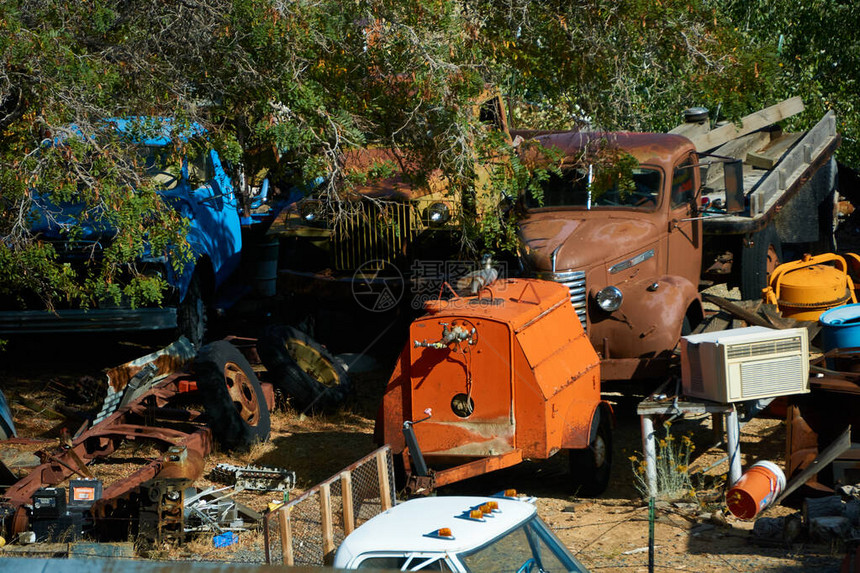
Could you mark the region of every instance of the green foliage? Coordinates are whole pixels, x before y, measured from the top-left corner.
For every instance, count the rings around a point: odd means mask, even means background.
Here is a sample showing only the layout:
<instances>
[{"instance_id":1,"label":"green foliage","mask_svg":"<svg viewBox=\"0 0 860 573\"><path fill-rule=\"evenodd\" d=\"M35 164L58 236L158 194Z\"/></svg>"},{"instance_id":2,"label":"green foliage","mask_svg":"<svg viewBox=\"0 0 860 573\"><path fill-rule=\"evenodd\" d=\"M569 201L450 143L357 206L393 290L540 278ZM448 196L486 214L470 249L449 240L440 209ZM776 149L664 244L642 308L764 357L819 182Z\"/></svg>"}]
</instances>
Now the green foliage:
<instances>
[{"instance_id":1,"label":"green foliage","mask_svg":"<svg viewBox=\"0 0 860 573\"><path fill-rule=\"evenodd\" d=\"M743 31L773 59L778 61L779 72L773 80L773 89L783 97L801 95L808 111L792 121L793 127L809 129L827 110L834 110L837 116L838 130L844 137L842 148L838 152L840 160L854 166L860 162L860 61L860 38L855 32L860 24L860 14L853 3L836 0L816 0L811 2L789 3L773 0L756 1L744 0L723 0L726 11Z\"/></svg>"},{"instance_id":2,"label":"green foliage","mask_svg":"<svg viewBox=\"0 0 860 573\"><path fill-rule=\"evenodd\" d=\"M618 1L478 0L464 4L450 0L293 0L216 0L207 4L106 0L54 4L38 0L10 0L0 4L0 284L2 293L36 288L45 298L91 304L100 296L141 302L159 300L162 282L140 274L134 264L148 243L155 255L174 250L183 258L191 255L184 238L187 224L161 203L128 145L111 136L100 122L105 117L156 115L204 123L220 152L255 186L267 175L278 192L323 177L322 196L335 211L345 198L343 188L390 176L395 166L376 165L363 173L345 171L344 156L362 146L401 149L405 160L395 167L408 179L425 185L433 173L446 182L450 198L462 205L463 244L475 250L515 248L510 202L524 190L536 193L550 166L536 170L521 160L510 140L479 123L473 106L489 84L511 97L514 124L535 129L571 129L587 124L604 129L663 131L680 123L683 108L701 104L732 120L789 95L803 94L811 119L835 108L846 136L842 158L857 160L858 100L858 13L850 4L829 0L793 5L773 0ZM74 268L59 265L51 247L29 233L33 191L80 203L79 220L117 229L103 257ZM616 185L617 172L598 173L597 184ZM43 139L64 136L63 146L43 146ZM95 138L71 137L70 124ZM69 238L80 238L80 228L70 221Z\"/></svg>"}]
</instances>

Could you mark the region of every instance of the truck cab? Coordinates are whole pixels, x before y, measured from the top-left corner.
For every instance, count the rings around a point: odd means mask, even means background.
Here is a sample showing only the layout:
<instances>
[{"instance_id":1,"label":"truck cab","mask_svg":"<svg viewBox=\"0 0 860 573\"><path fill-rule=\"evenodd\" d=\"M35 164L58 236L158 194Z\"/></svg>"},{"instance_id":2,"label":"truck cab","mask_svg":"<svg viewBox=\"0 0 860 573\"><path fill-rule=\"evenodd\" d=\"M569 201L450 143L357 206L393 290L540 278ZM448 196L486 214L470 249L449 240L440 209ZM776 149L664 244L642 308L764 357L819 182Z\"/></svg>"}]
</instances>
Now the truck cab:
<instances>
[{"instance_id":1,"label":"truck cab","mask_svg":"<svg viewBox=\"0 0 860 573\"><path fill-rule=\"evenodd\" d=\"M679 338L702 320L703 313L698 289L702 257L702 220L698 216L697 199L700 183L697 152L688 138L674 134L573 132L538 136L536 141L561 153L560 171L540 182L543 197L521 196L525 214L519 223L522 265L530 276L562 283L569 288L570 300L600 359L603 380L620 380L661 375ZM628 175L628 185L611 184L597 191L595 168L588 160L594 149L610 149L635 159Z\"/></svg>"},{"instance_id":2,"label":"truck cab","mask_svg":"<svg viewBox=\"0 0 860 573\"><path fill-rule=\"evenodd\" d=\"M171 256L153 254L149 245L144 245L144 254L127 265L130 271L163 278L167 288L162 305L133 306L127 301L97 300L94 308L78 308L68 304L47 311L38 292L21 292L0 298L0 335L31 333L112 332L177 330L198 347L202 344L206 327L207 306L213 302L216 293L239 267L243 245L238 200L230 178L217 151L205 143L206 131L199 123L184 127L169 118L134 117L106 119L106 123L122 137L132 141L139 156L143 174L153 180L166 206L175 210L187 223L187 240L192 253L191 259L181 266ZM96 215L80 215L86 207L78 202L54 202L47 195L34 193L31 233L40 241L53 245L61 262L82 273L103 257L103 251L112 244L116 232ZM188 142L194 140L200 142L183 155L177 155L171 146L177 141ZM83 221L79 234L69 233L79 220ZM64 145L59 138L53 145Z\"/></svg>"},{"instance_id":3,"label":"truck cab","mask_svg":"<svg viewBox=\"0 0 860 573\"><path fill-rule=\"evenodd\" d=\"M551 571L581 572L586 570L539 517L535 506L522 498L499 496L490 497L463 496L419 498L402 503L372 518L346 537L336 552L333 565L340 569L372 569L377 570L479 572L514 572L521 573Z\"/></svg>"}]
</instances>

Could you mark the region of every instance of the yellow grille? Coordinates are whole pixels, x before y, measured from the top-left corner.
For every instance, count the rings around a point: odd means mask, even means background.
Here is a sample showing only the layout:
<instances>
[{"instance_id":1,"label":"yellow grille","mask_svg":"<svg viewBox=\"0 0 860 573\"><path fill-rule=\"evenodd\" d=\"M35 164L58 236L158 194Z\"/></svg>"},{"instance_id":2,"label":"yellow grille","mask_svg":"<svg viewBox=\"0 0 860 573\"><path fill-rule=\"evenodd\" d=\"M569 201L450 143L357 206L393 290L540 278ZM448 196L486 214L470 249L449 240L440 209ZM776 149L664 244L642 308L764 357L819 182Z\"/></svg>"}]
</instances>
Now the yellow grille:
<instances>
[{"instance_id":1,"label":"yellow grille","mask_svg":"<svg viewBox=\"0 0 860 573\"><path fill-rule=\"evenodd\" d=\"M332 245L334 262L337 270L353 270L361 267L365 270L379 270L387 263L400 266L406 256L410 244L419 231L420 220L412 204L388 202L382 203L363 200L349 213L334 224Z\"/></svg>"}]
</instances>

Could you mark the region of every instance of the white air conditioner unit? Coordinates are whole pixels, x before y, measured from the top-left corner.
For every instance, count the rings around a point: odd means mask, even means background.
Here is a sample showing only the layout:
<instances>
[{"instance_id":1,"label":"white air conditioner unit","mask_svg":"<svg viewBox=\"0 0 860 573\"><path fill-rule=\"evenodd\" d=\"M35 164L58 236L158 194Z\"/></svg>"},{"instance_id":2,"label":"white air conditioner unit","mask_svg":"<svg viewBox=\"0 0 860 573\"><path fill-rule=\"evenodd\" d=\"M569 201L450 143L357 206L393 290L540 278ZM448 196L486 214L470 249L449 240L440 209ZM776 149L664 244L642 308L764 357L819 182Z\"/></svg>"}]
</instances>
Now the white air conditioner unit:
<instances>
[{"instance_id":1,"label":"white air conditioner unit","mask_svg":"<svg viewBox=\"0 0 860 573\"><path fill-rule=\"evenodd\" d=\"M749 327L681 337L682 382L683 392L686 396L727 403L796 394L809 392L808 334L806 328L798 328L778 330L761 327Z\"/></svg>"}]
</instances>

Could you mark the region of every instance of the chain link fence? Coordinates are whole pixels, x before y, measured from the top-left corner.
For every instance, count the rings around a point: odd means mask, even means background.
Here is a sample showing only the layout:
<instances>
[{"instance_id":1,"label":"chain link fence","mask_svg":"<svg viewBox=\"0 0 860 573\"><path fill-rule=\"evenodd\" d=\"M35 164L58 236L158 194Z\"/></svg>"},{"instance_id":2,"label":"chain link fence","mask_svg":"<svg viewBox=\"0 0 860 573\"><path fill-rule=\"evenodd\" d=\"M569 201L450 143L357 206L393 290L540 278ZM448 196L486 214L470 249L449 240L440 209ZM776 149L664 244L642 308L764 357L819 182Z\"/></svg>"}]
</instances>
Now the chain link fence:
<instances>
[{"instance_id":1,"label":"chain link fence","mask_svg":"<svg viewBox=\"0 0 860 573\"><path fill-rule=\"evenodd\" d=\"M388 446L384 446L344 469L338 474L306 491L303 495L267 515L264 521L266 544L266 563L311 566L331 565L335 550L351 531L374 516L393 506L395 502L395 490L392 452Z\"/></svg>"}]
</instances>

